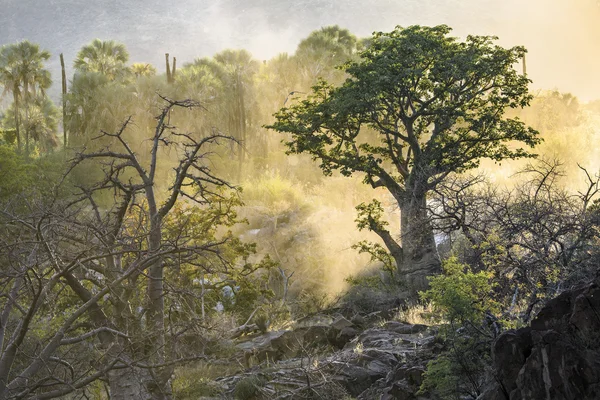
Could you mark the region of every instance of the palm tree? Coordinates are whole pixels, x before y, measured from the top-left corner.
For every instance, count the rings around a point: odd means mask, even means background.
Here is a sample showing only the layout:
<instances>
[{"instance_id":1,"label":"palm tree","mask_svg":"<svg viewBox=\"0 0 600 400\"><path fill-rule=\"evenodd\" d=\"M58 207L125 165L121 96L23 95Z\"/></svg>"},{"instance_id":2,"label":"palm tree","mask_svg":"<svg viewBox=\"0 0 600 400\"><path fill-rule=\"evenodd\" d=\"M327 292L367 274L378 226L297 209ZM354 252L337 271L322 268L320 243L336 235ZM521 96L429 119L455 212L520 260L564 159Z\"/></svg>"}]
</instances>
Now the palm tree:
<instances>
[{"instance_id":1,"label":"palm tree","mask_svg":"<svg viewBox=\"0 0 600 400\"><path fill-rule=\"evenodd\" d=\"M136 77L148 77L156 75L156 68L150 64L148 63L135 63L130 66L130 70L135 76Z\"/></svg>"},{"instance_id":2,"label":"palm tree","mask_svg":"<svg viewBox=\"0 0 600 400\"><path fill-rule=\"evenodd\" d=\"M238 151L238 177L240 177L243 163L244 163L246 150L248 145L247 131L251 122L252 111L249 109L255 105L252 91L254 86L254 78L259 69L260 65L257 61L253 59L250 53L244 50L225 50L215 55L213 65L216 75L219 76L223 83L225 99L225 105L230 134L236 138L239 142Z\"/></svg>"},{"instance_id":3,"label":"palm tree","mask_svg":"<svg viewBox=\"0 0 600 400\"><path fill-rule=\"evenodd\" d=\"M87 137L90 132L97 134L99 131L94 119L94 111L100 107L99 100L99 91L109 83L108 79L106 76L96 72L76 72L71 82L69 91L67 95L67 113L69 116L67 123L67 127L70 134L70 143L73 145L81 139L77 138Z\"/></svg>"},{"instance_id":4,"label":"palm tree","mask_svg":"<svg viewBox=\"0 0 600 400\"><path fill-rule=\"evenodd\" d=\"M129 55L126 49L125 45L111 41L102 41L98 39L94 39L90 44L83 47L79 52L74 62L74 68L80 72L96 72L106 76L111 81L124 75L127 71L125 64L129 60Z\"/></svg>"},{"instance_id":5,"label":"palm tree","mask_svg":"<svg viewBox=\"0 0 600 400\"><path fill-rule=\"evenodd\" d=\"M206 105L214 105L218 95L223 92L223 83L220 78L216 73L219 67L209 64L215 62L211 60L197 60L195 63L186 65L178 72L175 83L178 93L187 98L192 98Z\"/></svg>"},{"instance_id":6,"label":"palm tree","mask_svg":"<svg viewBox=\"0 0 600 400\"><path fill-rule=\"evenodd\" d=\"M344 63L358 56L358 52L362 43L349 30L334 26L328 26L312 32L309 36L299 43L295 56L306 81L307 89L316 83L317 78L322 77L329 82L334 83L340 83L344 78L344 74L333 67Z\"/></svg>"},{"instance_id":7,"label":"palm tree","mask_svg":"<svg viewBox=\"0 0 600 400\"><path fill-rule=\"evenodd\" d=\"M59 111L51 100L46 96L39 94L29 100L27 118L15 118L16 111L14 102L8 109L5 118L4 127L11 131L15 129L14 121L19 120L29 134L30 138L38 144L40 150L47 153L58 146L58 139L56 133L58 129ZM25 110L21 109L19 113L23 114Z\"/></svg>"},{"instance_id":8,"label":"palm tree","mask_svg":"<svg viewBox=\"0 0 600 400\"><path fill-rule=\"evenodd\" d=\"M45 91L50 87L51 83L50 73L44 67L43 63L51 57L49 51L41 51L38 45L26 40L15 44L4 46L0 51L0 80L3 84L6 91L12 91L15 110L15 126L17 130L17 140L19 151L21 147L19 130L20 122L20 100L23 100L25 107L25 148L26 154L29 154L29 142L30 134L27 127L30 99L38 95L45 96Z\"/></svg>"},{"instance_id":9,"label":"palm tree","mask_svg":"<svg viewBox=\"0 0 600 400\"><path fill-rule=\"evenodd\" d=\"M12 46L3 46L0 50L0 82L4 88L3 95L10 91L13 96L13 101L14 107L17 111L19 108L19 100L21 92L21 82L18 73L17 64L15 60L15 55L12 50ZM20 152L21 149L21 144L19 128L20 124L19 117L19 112L14 112L14 123L16 131L16 135L17 147Z\"/></svg>"}]
</instances>

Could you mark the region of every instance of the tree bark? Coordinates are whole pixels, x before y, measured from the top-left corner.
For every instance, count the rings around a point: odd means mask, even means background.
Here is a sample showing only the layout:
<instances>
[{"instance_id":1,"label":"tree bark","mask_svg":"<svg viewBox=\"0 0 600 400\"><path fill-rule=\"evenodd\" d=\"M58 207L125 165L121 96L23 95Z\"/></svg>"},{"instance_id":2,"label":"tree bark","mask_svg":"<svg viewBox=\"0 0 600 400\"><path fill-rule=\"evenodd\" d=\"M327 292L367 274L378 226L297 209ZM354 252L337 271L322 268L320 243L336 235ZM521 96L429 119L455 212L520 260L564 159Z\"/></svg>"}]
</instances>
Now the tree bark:
<instances>
[{"instance_id":1,"label":"tree bark","mask_svg":"<svg viewBox=\"0 0 600 400\"><path fill-rule=\"evenodd\" d=\"M108 375L110 394L111 400L149 400L160 399L160 397L155 397L148 389L152 384L153 380L148 370L140 368L131 367L124 369L119 369L111 370ZM166 399L167 397L161 398Z\"/></svg>"},{"instance_id":2,"label":"tree bark","mask_svg":"<svg viewBox=\"0 0 600 400\"><path fill-rule=\"evenodd\" d=\"M398 264L398 271L400 279L405 283L410 293L414 295L429 288L428 276L439 274L441 270L441 264L435 241L433 230L427 214L426 201L426 194L421 189L407 190L406 196L400 205L401 217L401 224L402 262Z\"/></svg>"}]
</instances>

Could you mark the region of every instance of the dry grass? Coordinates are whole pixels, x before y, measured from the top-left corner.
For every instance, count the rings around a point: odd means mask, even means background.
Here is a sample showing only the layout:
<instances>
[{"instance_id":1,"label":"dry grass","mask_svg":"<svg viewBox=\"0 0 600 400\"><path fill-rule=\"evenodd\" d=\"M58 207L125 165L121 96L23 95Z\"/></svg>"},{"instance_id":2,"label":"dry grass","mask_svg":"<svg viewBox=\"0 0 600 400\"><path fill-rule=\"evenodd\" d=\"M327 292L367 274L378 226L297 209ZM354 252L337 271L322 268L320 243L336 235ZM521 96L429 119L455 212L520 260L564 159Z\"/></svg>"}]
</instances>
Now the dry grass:
<instances>
[{"instance_id":1,"label":"dry grass","mask_svg":"<svg viewBox=\"0 0 600 400\"><path fill-rule=\"evenodd\" d=\"M419 304L407 307L399 310L396 314L394 318L396 320L411 324L434 325L435 323L433 316L433 306L429 303L424 304Z\"/></svg>"},{"instance_id":2,"label":"dry grass","mask_svg":"<svg viewBox=\"0 0 600 400\"><path fill-rule=\"evenodd\" d=\"M222 388L213 380L219 377L226 376L236 373L241 368L233 363L223 364L211 363L200 361L200 362L178 368L175 375L176 377L173 383L174 398L178 400L195 400L202 396L215 397L220 395Z\"/></svg>"}]
</instances>

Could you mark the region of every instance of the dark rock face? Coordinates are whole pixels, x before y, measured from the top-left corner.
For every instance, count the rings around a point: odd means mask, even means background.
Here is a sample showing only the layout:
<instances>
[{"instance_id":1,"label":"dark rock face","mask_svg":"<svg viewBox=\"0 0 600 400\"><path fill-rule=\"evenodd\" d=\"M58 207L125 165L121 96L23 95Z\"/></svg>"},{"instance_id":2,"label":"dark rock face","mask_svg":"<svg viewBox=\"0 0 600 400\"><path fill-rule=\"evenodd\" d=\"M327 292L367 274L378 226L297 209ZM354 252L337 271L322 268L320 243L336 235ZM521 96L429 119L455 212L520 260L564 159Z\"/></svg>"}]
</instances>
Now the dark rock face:
<instances>
[{"instance_id":1,"label":"dark rock face","mask_svg":"<svg viewBox=\"0 0 600 400\"><path fill-rule=\"evenodd\" d=\"M478 399L483 400L535 400L540 399L555 400L589 400L600 399L600 286L598 280L590 284L565 292L549 302L531 323L531 327L507 332L500 336L494 345L493 352L496 383L491 385Z\"/></svg>"}]
</instances>

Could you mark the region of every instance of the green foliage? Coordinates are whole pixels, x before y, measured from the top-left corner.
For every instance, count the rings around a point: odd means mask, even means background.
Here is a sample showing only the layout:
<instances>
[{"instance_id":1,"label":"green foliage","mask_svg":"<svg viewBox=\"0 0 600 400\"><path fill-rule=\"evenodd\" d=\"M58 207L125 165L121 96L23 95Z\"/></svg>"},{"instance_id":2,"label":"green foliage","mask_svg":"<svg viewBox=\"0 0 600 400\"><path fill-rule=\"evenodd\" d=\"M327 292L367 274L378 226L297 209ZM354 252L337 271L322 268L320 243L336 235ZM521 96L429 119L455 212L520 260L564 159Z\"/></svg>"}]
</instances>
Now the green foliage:
<instances>
[{"instance_id":1,"label":"green foliage","mask_svg":"<svg viewBox=\"0 0 600 400\"><path fill-rule=\"evenodd\" d=\"M404 247L398 244L385 228L381 220L382 208L375 203L359 206L359 228L370 228L381 237L400 270L413 261L424 260L423 274L437 272L440 263L434 248L433 231L424 211L428 194L453 173L460 173L479 167L482 157L499 161L534 156L527 149L539 143L538 133L517 118L508 118L505 114L506 109L527 107L530 100L527 77L516 72L512 66L524 56L526 50L521 47L506 49L495 44L496 37L468 36L464 42L450 36L451 29L443 25L435 27L414 26L376 33L359 60L346 63L342 68L349 76L339 88L323 80L315 85L307 98L277 112L273 123L268 128L285 134L289 153L306 153L319 162L324 175L332 175L335 170L346 176L361 172L365 182L374 188L385 187L395 199L404 216L401 220ZM424 285L424 279L412 278L415 285ZM381 253L374 249L371 254Z\"/></svg>"},{"instance_id":2,"label":"green foliage","mask_svg":"<svg viewBox=\"0 0 600 400\"><path fill-rule=\"evenodd\" d=\"M383 246L378 243L374 243L367 241L360 241L360 242L352 246L353 249L358 250L359 254L369 254L371 262L378 262L382 264L382 270L386 272L393 279L395 278L397 270L396 266L395 261L388 251Z\"/></svg>"},{"instance_id":3,"label":"green foliage","mask_svg":"<svg viewBox=\"0 0 600 400\"><path fill-rule=\"evenodd\" d=\"M4 46L0 50L0 85L4 86L4 91L13 93L13 123L12 128L16 129L15 136L18 148L21 149L21 138L24 132L25 144L25 151L29 154L29 143L31 137L40 139L42 135L50 139L55 133L47 131L53 128L47 116L51 114L52 105L44 94L51 84L50 72L44 68L44 64L50 57L50 53L40 49L39 45L26 41ZM47 112L40 111L42 118L34 118L30 120L29 112L31 105ZM47 128L42 130L39 125L42 121L46 122ZM18 131L21 124L25 125L23 133ZM47 139L45 145L51 145L51 141ZM24 112L24 118L20 117L20 112Z\"/></svg>"},{"instance_id":4,"label":"green foliage","mask_svg":"<svg viewBox=\"0 0 600 400\"><path fill-rule=\"evenodd\" d=\"M359 230L368 229L374 231L385 229L388 223L382 219L384 212L380 201L374 199L373 201L367 204L363 203L357 206L356 209L358 211L358 215L355 221Z\"/></svg>"},{"instance_id":5,"label":"green foliage","mask_svg":"<svg viewBox=\"0 0 600 400\"><path fill-rule=\"evenodd\" d=\"M358 55L360 47L360 42L349 30L336 26L328 26L312 32L304 39L299 43L294 57L298 64L302 78L304 78L302 83L308 87L314 85L318 79L325 79L330 82L341 83L345 77L345 73L337 67L342 64L349 61L358 59Z\"/></svg>"},{"instance_id":6,"label":"green foliage","mask_svg":"<svg viewBox=\"0 0 600 400\"><path fill-rule=\"evenodd\" d=\"M350 275L344 280L352 286L362 286L366 288L375 289L381 286L381 279L377 276L372 275L370 276L358 276Z\"/></svg>"},{"instance_id":7,"label":"green foliage","mask_svg":"<svg viewBox=\"0 0 600 400\"><path fill-rule=\"evenodd\" d=\"M433 394L438 398L445 400L475 399L481 394L486 372L490 369L491 361L489 354L490 341L483 340L480 336L465 334L446 341L447 349L436 358L428 362L419 394Z\"/></svg>"},{"instance_id":8,"label":"green foliage","mask_svg":"<svg viewBox=\"0 0 600 400\"><path fill-rule=\"evenodd\" d=\"M111 40L107 41L103 41L99 39L94 39L91 43L83 47L78 53L74 62L74 68L81 72L95 72L107 77L109 80L113 80L124 77L128 71L125 65L129 58L129 55L124 45Z\"/></svg>"},{"instance_id":9,"label":"green foliage","mask_svg":"<svg viewBox=\"0 0 600 400\"><path fill-rule=\"evenodd\" d=\"M443 262L444 274L430 278L430 285L431 289L421 294L422 299L431 302L440 319L455 324L463 324L469 322L475 324L482 324L486 312L497 313L498 305L492 298L493 285L490 281L491 277L489 273L485 271L473 273L468 266L459 263L457 258L453 256Z\"/></svg>"},{"instance_id":10,"label":"green foliage","mask_svg":"<svg viewBox=\"0 0 600 400\"><path fill-rule=\"evenodd\" d=\"M18 118L15 118L15 102L11 104L2 120L2 125L7 132L17 132L15 122L17 119L21 125L19 127L21 132L28 132L28 136L36 142L42 152L47 153L58 146L57 131L58 133L59 110L49 98L45 96L39 95L30 99L26 107L22 107L18 110L19 114ZM11 136L10 143L15 142Z\"/></svg>"},{"instance_id":11,"label":"green foliage","mask_svg":"<svg viewBox=\"0 0 600 400\"><path fill-rule=\"evenodd\" d=\"M0 145L0 199L4 200L11 196L22 194L36 182L35 172L35 166L28 160L18 155L12 146L4 145Z\"/></svg>"},{"instance_id":12,"label":"green foliage","mask_svg":"<svg viewBox=\"0 0 600 400\"><path fill-rule=\"evenodd\" d=\"M423 300L430 301L433 308L433 315L437 321L447 323L440 332L446 341L446 351L436 359L429 362L421 389L421 393L434 393L442 399L459 399L466 395L476 397L480 392L484 373L490 362L489 355L489 348L492 338L498 332L492 333L494 328L486 318L499 312L499 305L492 297L493 286L490 274L484 271L473 273L468 266L459 263L456 257L452 256L443 263L444 274L430 278L431 289L421 294Z\"/></svg>"},{"instance_id":13,"label":"green foliage","mask_svg":"<svg viewBox=\"0 0 600 400\"><path fill-rule=\"evenodd\" d=\"M130 70L133 75L137 78L138 77L148 77L156 75L156 68L150 64L148 63L135 63L130 66Z\"/></svg>"},{"instance_id":14,"label":"green foliage","mask_svg":"<svg viewBox=\"0 0 600 400\"><path fill-rule=\"evenodd\" d=\"M386 33L375 33L373 42L361 55L361 61L348 63L344 68L352 76L341 87L335 88L324 82L317 83L310 98L276 113L276 122L269 128L293 134L287 145L292 153L307 152L321 161L321 166L327 175L335 168L348 175L355 171L364 171L370 179L390 175L385 166L388 161L404 179L396 178L400 185L410 175L414 165L420 165L429 179L451 172L460 172L477 167L479 158L486 157L499 160L529 156L526 150L508 146L508 142L519 141L530 147L538 143L537 133L518 120L502 118L506 107L525 107L531 98L527 91L528 78L517 74L511 66L525 54L524 48L505 49L493 44L493 37L469 36L465 43L448 36L450 29L445 26L430 28L415 26ZM381 145L361 143L364 125L379 133Z\"/></svg>"}]
</instances>

